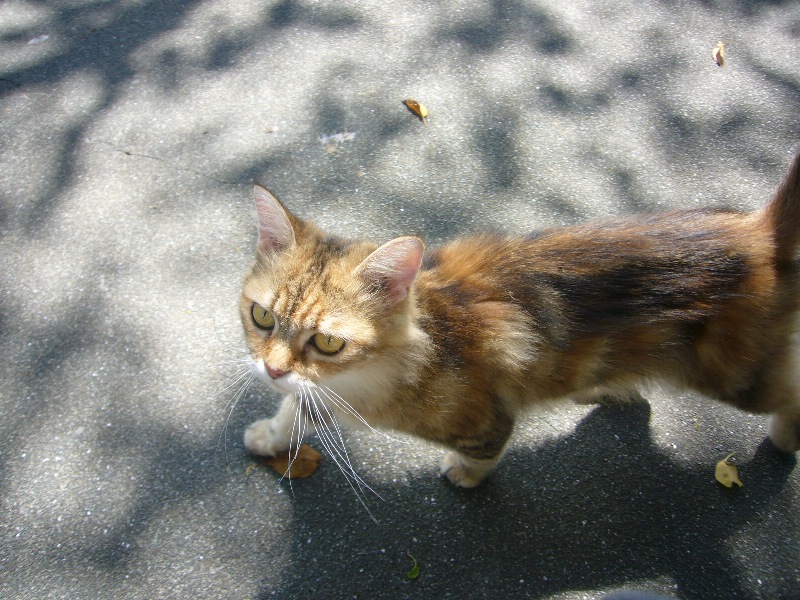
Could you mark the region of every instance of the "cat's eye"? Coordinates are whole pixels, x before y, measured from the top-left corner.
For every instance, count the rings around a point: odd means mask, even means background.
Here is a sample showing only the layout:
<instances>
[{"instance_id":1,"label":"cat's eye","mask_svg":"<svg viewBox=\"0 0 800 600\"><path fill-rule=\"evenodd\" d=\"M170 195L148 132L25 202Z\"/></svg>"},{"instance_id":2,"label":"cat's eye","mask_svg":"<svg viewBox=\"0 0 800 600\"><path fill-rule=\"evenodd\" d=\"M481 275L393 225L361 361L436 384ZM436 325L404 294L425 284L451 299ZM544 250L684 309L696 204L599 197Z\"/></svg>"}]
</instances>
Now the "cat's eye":
<instances>
[{"instance_id":1,"label":"cat's eye","mask_svg":"<svg viewBox=\"0 0 800 600\"><path fill-rule=\"evenodd\" d=\"M266 330L272 330L275 326L275 320L272 314L267 310L257 304L253 304L251 310L252 319L258 328Z\"/></svg>"},{"instance_id":2,"label":"cat's eye","mask_svg":"<svg viewBox=\"0 0 800 600\"><path fill-rule=\"evenodd\" d=\"M344 340L340 338L319 333L312 337L312 344L321 352L325 354L335 354L342 350L345 344Z\"/></svg>"}]
</instances>

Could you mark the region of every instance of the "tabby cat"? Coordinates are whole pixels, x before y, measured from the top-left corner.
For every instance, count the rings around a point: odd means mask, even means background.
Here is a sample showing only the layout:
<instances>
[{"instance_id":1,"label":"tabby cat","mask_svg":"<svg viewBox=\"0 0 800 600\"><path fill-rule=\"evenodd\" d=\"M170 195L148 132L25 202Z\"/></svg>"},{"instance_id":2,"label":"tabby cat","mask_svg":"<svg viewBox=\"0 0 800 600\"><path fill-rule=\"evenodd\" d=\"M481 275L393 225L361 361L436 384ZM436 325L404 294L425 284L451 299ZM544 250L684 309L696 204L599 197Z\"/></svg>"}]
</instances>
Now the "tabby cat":
<instances>
[{"instance_id":1,"label":"tabby cat","mask_svg":"<svg viewBox=\"0 0 800 600\"><path fill-rule=\"evenodd\" d=\"M457 486L475 487L492 471L503 454L518 415L530 405L560 399L638 398L637 386L651 380L664 380L755 413L772 413L768 435L777 447L788 453L800 450L800 380L794 336L800 291L800 265L795 256L800 237L800 153L768 206L752 213L706 209L654 214L548 230L524 237L483 234L464 237L427 252L418 237L399 237L382 245L330 235L294 215L264 187L254 187L259 231L256 258L242 287L241 314L253 367L259 376L285 397L275 417L250 424L244 435L245 448L259 456L286 452L316 428L334 442L340 424L363 424L406 432L446 447L440 472Z\"/></svg>"}]
</instances>

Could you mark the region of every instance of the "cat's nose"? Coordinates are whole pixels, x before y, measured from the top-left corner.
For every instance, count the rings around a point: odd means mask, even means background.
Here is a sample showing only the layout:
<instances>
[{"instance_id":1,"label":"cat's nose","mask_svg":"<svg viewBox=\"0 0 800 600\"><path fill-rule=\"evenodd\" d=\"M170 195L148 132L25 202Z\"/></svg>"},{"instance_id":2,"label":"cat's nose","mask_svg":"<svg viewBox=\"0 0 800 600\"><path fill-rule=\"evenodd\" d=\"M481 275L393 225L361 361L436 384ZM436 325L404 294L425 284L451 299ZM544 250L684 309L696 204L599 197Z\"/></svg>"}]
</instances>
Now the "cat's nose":
<instances>
[{"instance_id":1,"label":"cat's nose","mask_svg":"<svg viewBox=\"0 0 800 600\"><path fill-rule=\"evenodd\" d=\"M281 370L279 369L275 369L265 364L268 375L273 379L277 379L286 374L288 371Z\"/></svg>"}]
</instances>

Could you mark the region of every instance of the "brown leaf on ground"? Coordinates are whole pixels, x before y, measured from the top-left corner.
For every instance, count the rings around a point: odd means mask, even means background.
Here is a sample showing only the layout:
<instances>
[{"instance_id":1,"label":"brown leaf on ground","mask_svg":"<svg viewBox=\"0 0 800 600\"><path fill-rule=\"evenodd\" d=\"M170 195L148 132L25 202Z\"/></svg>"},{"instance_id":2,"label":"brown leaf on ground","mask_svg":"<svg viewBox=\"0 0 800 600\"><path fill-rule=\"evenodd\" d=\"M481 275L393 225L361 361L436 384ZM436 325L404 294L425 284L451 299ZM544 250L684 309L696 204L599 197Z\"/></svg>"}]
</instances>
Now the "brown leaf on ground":
<instances>
[{"instance_id":1,"label":"brown leaf on ground","mask_svg":"<svg viewBox=\"0 0 800 600\"><path fill-rule=\"evenodd\" d=\"M428 116L428 111L426 107L415 100L411 99L407 99L402 102L408 109L419 117L427 127L426 117Z\"/></svg>"},{"instance_id":2,"label":"brown leaf on ground","mask_svg":"<svg viewBox=\"0 0 800 600\"><path fill-rule=\"evenodd\" d=\"M274 458L265 459L263 463L270 467L280 475L292 479L297 479L309 477L317 470L321 455L317 451L307 444L302 444L298 450L294 449Z\"/></svg>"},{"instance_id":3,"label":"brown leaf on ground","mask_svg":"<svg viewBox=\"0 0 800 600\"><path fill-rule=\"evenodd\" d=\"M712 50L712 56L716 63L719 67L723 67L725 63L725 46L723 42L719 41L716 46Z\"/></svg>"}]
</instances>

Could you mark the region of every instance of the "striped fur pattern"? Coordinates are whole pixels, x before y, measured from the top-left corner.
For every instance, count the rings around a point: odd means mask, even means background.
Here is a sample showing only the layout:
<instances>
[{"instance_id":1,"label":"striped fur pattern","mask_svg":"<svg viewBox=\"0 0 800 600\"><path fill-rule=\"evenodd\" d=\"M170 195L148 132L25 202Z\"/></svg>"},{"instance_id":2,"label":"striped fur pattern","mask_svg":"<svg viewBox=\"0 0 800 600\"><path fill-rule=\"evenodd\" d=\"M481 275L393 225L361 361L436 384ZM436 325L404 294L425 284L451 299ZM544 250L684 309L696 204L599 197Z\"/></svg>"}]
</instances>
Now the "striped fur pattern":
<instances>
[{"instance_id":1,"label":"striped fur pattern","mask_svg":"<svg viewBox=\"0 0 800 600\"><path fill-rule=\"evenodd\" d=\"M518 414L531 405L563 399L636 398L638 385L657 379L687 387L750 412L772 414L769 437L786 453L800 450L800 382L794 336L800 291L800 266L796 258L800 234L800 154L767 207L752 213L719 210L699 210L642 215L615 222L596 222L523 236L473 235L425 252L422 240L414 237L397 238L379 247L374 243L331 236L290 213L272 194L257 185L254 195L259 217L258 255L245 281L241 301L242 320L255 371L286 397L275 417L255 422L245 432L245 445L252 453L266 455L286 451L315 429L343 465L348 463L339 432L340 425L353 424L404 431L446 447L441 472L457 486L475 487L490 473L504 452Z\"/></svg>"}]
</instances>

